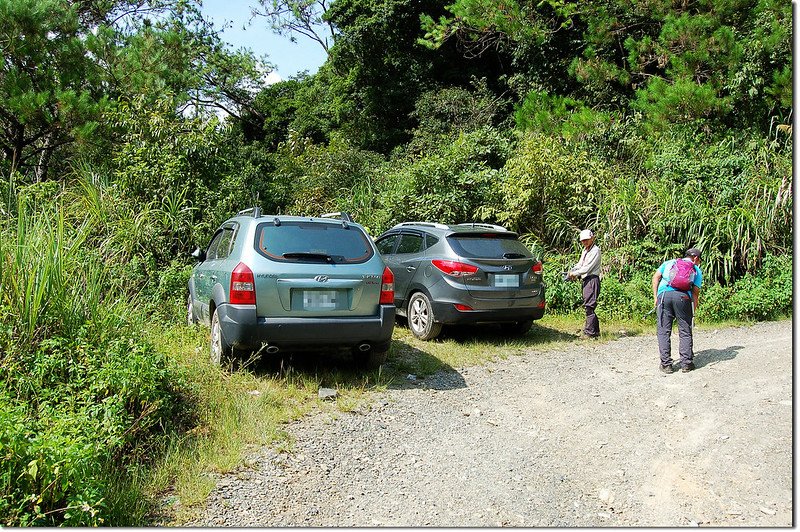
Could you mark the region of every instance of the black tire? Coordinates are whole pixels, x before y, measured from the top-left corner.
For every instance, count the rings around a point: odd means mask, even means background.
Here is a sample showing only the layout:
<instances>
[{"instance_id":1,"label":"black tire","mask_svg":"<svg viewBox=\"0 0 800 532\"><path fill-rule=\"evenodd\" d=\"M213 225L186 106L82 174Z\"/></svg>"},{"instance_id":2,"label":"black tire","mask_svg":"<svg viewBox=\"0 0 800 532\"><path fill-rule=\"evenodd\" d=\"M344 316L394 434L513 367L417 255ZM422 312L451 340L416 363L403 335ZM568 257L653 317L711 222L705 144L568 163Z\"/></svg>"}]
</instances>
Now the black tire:
<instances>
[{"instance_id":1,"label":"black tire","mask_svg":"<svg viewBox=\"0 0 800 532\"><path fill-rule=\"evenodd\" d=\"M387 362L388 355L388 349L380 350L370 350L366 352L362 352L357 349L353 349L353 356L357 365L371 369L376 369Z\"/></svg>"},{"instance_id":2,"label":"black tire","mask_svg":"<svg viewBox=\"0 0 800 532\"><path fill-rule=\"evenodd\" d=\"M190 293L187 300L187 322L190 327L197 325L197 318L194 312L193 303L193 299Z\"/></svg>"},{"instance_id":3,"label":"black tire","mask_svg":"<svg viewBox=\"0 0 800 532\"><path fill-rule=\"evenodd\" d=\"M218 313L215 308L211 321L210 359L211 363L220 367L227 363L231 360L233 353L232 346L225 341L219 321Z\"/></svg>"},{"instance_id":4,"label":"black tire","mask_svg":"<svg viewBox=\"0 0 800 532\"><path fill-rule=\"evenodd\" d=\"M526 320L524 321L501 324L501 328L503 332L510 335L519 336L525 335L531 328L533 324L533 320Z\"/></svg>"},{"instance_id":5,"label":"black tire","mask_svg":"<svg viewBox=\"0 0 800 532\"><path fill-rule=\"evenodd\" d=\"M431 303L428 297L423 292L415 292L409 300L407 312L409 328L414 336L419 339L425 341L433 339L438 336L441 331L442 327L441 323L436 322Z\"/></svg>"}]
</instances>

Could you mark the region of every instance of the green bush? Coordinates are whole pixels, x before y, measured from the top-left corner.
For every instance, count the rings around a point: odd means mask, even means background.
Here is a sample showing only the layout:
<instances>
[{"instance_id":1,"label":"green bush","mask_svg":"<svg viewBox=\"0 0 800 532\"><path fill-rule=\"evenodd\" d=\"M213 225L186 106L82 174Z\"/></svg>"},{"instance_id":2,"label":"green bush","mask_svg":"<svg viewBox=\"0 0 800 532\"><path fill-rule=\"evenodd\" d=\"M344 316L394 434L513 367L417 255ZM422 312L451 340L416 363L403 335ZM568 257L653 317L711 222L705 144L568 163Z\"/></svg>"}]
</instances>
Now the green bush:
<instances>
[{"instance_id":1,"label":"green bush","mask_svg":"<svg viewBox=\"0 0 800 532\"><path fill-rule=\"evenodd\" d=\"M625 319L638 320L648 313L653 305L651 278L650 272L640 272L631 279L624 282L612 276L606 276L602 280L597 312L601 318Z\"/></svg>"},{"instance_id":2,"label":"green bush","mask_svg":"<svg viewBox=\"0 0 800 532\"><path fill-rule=\"evenodd\" d=\"M515 113L516 127L522 131L543 133L552 136L562 136L566 138L579 138L597 131L604 131L612 121L610 114L592 109L583 102L567 97L550 95L544 92L534 90L527 94L521 104L517 106Z\"/></svg>"},{"instance_id":3,"label":"green bush","mask_svg":"<svg viewBox=\"0 0 800 532\"><path fill-rule=\"evenodd\" d=\"M186 259L178 258L160 270L155 282L148 284L148 290L143 294L147 312L153 316L170 323L182 323L186 318L186 301L188 293L188 283L194 263L187 264Z\"/></svg>"},{"instance_id":4,"label":"green bush","mask_svg":"<svg viewBox=\"0 0 800 532\"><path fill-rule=\"evenodd\" d=\"M641 194L637 202L648 207L644 211L645 225L651 241L677 243L685 247L696 246L704 251L704 272L710 281L732 282L747 272L754 272L767 253L782 254L790 250L792 196L789 192L790 158L786 149L744 136L731 136L715 141L701 138L686 131L676 131L660 136L645 164L647 193Z\"/></svg>"},{"instance_id":5,"label":"green bush","mask_svg":"<svg viewBox=\"0 0 800 532\"><path fill-rule=\"evenodd\" d=\"M702 290L698 317L711 321L734 320L757 321L775 319L791 315L793 291L792 268L792 257L767 255L761 268L756 274L747 273L732 285L724 286L716 284Z\"/></svg>"},{"instance_id":6,"label":"green bush","mask_svg":"<svg viewBox=\"0 0 800 532\"><path fill-rule=\"evenodd\" d=\"M17 223L0 231L0 446L4 462L0 472L0 523L7 526L81 526L141 524L147 499L136 492L129 475L165 441L164 435L180 430L176 424L189 418L182 395L186 386L182 372L141 338L138 305L122 291L117 278L108 275L110 265L101 260L103 241L96 248L86 247L94 234L92 220L85 217L74 227L65 217L65 206L53 201L56 217L42 204L42 212L32 212L25 200L19 203Z\"/></svg>"},{"instance_id":7,"label":"green bush","mask_svg":"<svg viewBox=\"0 0 800 532\"><path fill-rule=\"evenodd\" d=\"M652 293L650 281L650 275L646 272L641 272L632 279L624 282L613 276L607 275L602 278L600 294L598 298L597 313L601 319L639 319L647 313L652 307ZM547 285L546 299L548 313L559 314L568 314L583 310L582 287L582 281L564 281L561 273L571 267L572 263L564 264L562 269L551 269L545 268L545 281Z\"/></svg>"},{"instance_id":8,"label":"green bush","mask_svg":"<svg viewBox=\"0 0 800 532\"><path fill-rule=\"evenodd\" d=\"M136 488L126 485L125 472L147 458L162 444L158 437L185 416L178 392L185 384L179 371L136 334L122 331L105 341L98 342L98 332L87 327L77 339L54 337L41 342L34 352L17 351L5 354L2 366L4 388L0 390L0 448L4 449L3 466L0 475L0 522L7 526L59 526L136 525L148 509L140 493L139 508L115 506L115 501L132 498L119 493Z\"/></svg>"},{"instance_id":9,"label":"green bush","mask_svg":"<svg viewBox=\"0 0 800 532\"><path fill-rule=\"evenodd\" d=\"M568 263L566 257L561 256L546 260L544 266L544 281L546 285L546 312L556 314L567 314L582 308L582 292L580 282L564 280L562 274L572 266L572 263Z\"/></svg>"},{"instance_id":10,"label":"green bush","mask_svg":"<svg viewBox=\"0 0 800 532\"><path fill-rule=\"evenodd\" d=\"M728 286L712 281L705 281L700 294L700 303L697 316L699 320L710 322L735 320L758 321L777 319L792 315L792 258L788 256L777 256L767 255L763 267L755 274L747 274L736 282ZM633 271L625 280L609 273L603 276L597 310L600 319L640 319L650 311L653 305L652 286L652 270ZM573 265L565 255L556 259L548 261L545 268L545 281L547 285L547 312L555 314L568 314L582 310L581 282L563 280L560 273Z\"/></svg>"},{"instance_id":11,"label":"green bush","mask_svg":"<svg viewBox=\"0 0 800 532\"><path fill-rule=\"evenodd\" d=\"M723 321L732 318L730 302L734 291L733 286L724 286L718 283L708 282L703 288L700 295L700 303L697 312L697 319L708 322Z\"/></svg>"},{"instance_id":12,"label":"green bush","mask_svg":"<svg viewBox=\"0 0 800 532\"><path fill-rule=\"evenodd\" d=\"M500 200L495 203L497 207L493 215L501 222L518 231L535 233L549 248L562 249L572 245L578 229L591 226L597 229L597 207L604 184L611 177L611 173L602 160L592 156L578 144L542 135L528 135L521 141L499 175Z\"/></svg>"},{"instance_id":13,"label":"green bush","mask_svg":"<svg viewBox=\"0 0 800 532\"><path fill-rule=\"evenodd\" d=\"M291 134L288 140L282 144L275 158L276 169L272 177L271 190L286 204L282 206L286 214L307 215L319 215L326 212L343 211L350 212L360 223L374 208L375 188L380 179L380 170L383 166L383 157L376 153L356 148L340 135L335 135L328 146L313 144L310 139L298 138L296 134Z\"/></svg>"},{"instance_id":14,"label":"green bush","mask_svg":"<svg viewBox=\"0 0 800 532\"><path fill-rule=\"evenodd\" d=\"M392 161L390 172L385 181L386 187L379 199L381 212L375 224L381 231L399 222L417 220L457 223L486 220L495 221L492 213L496 211L500 200L496 193L498 179L498 168L502 167L511 150L511 142L493 129L484 128L461 135L453 142L426 156L409 161L399 160Z\"/></svg>"},{"instance_id":15,"label":"green bush","mask_svg":"<svg viewBox=\"0 0 800 532\"><path fill-rule=\"evenodd\" d=\"M495 126L506 102L492 93L484 79L473 79L471 88L451 87L439 88L423 92L417 100L411 117L419 123L414 130L412 139L405 145L397 149L408 154L422 154L435 150L439 145L451 143L461 134Z\"/></svg>"}]
</instances>

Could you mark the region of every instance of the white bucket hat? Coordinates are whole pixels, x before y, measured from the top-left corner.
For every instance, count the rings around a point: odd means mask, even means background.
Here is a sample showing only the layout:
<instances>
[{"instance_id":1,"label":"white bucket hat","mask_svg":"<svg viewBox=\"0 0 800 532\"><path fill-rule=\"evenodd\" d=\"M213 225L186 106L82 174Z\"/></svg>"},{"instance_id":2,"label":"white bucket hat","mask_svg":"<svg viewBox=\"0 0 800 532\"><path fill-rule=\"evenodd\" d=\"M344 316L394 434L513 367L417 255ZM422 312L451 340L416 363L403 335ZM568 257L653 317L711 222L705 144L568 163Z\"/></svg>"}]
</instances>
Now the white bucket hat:
<instances>
[{"instance_id":1,"label":"white bucket hat","mask_svg":"<svg viewBox=\"0 0 800 532\"><path fill-rule=\"evenodd\" d=\"M580 232L579 239L581 241L593 238L593 234L591 230L585 229Z\"/></svg>"}]
</instances>

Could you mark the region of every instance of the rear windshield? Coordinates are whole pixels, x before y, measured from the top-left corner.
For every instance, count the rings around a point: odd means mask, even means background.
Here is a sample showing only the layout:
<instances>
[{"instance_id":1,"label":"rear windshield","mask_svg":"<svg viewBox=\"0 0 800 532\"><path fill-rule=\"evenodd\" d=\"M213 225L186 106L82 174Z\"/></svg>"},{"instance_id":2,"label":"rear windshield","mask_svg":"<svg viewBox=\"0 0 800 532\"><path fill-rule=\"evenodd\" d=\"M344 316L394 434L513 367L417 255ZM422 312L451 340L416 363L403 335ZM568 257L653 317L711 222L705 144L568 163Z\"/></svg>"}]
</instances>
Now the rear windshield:
<instances>
[{"instance_id":1,"label":"rear windshield","mask_svg":"<svg viewBox=\"0 0 800 532\"><path fill-rule=\"evenodd\" d=\"M283 222L277 226L272 223L263 223L257 227L255 241L256 250L262 255L272 260L286 262L362 263L370 259L374 254L373 248L366 234L355 226L345 227L341 224L310 222Z\"/></svg>"},{"instance_id":2,"label":"rear windshield","mask_svg":"<svg viewBox=\"0 0 800 532\"><path fill-rule=\"evenodd\" d=\"M468 258L486 258L495 259L532 258L532 254L528 248L518 241L516 235L480 234L457 234L446 237L453 249L458 255Z\"/></svg>"}]
</instances>

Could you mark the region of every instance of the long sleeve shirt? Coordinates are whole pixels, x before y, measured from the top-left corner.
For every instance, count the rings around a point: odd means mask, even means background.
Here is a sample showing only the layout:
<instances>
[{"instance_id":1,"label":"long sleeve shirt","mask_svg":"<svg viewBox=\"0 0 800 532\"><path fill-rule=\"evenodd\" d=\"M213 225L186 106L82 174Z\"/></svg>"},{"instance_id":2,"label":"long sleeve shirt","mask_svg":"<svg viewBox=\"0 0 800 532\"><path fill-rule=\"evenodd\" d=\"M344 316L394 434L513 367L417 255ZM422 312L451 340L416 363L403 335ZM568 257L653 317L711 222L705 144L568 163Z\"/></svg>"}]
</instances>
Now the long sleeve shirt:
<instances>
[{"instance_id":1,"label":"long sleeve shirt","mask_svg":"<svg viewBox=\"0 0 800 532\"><path fill-rule=\"evenodd\" d=\"M601 251L597 245L593 245L589 250L584 249L577 264L570 270L570 273L583 279L584 278L589 275L600 275Z\"/></svg>"}]
</instances>

